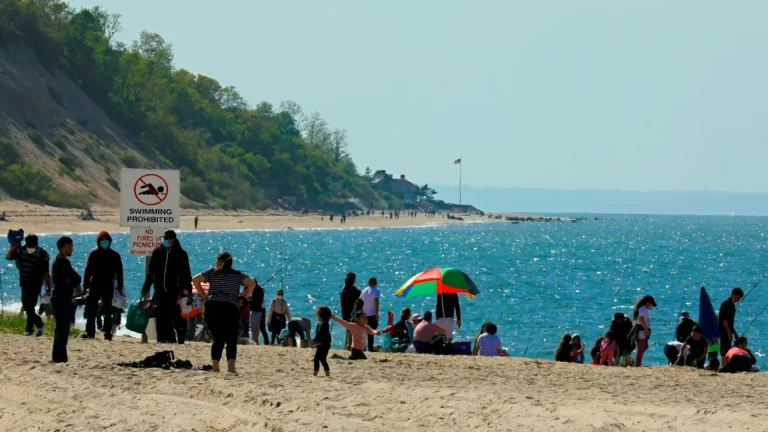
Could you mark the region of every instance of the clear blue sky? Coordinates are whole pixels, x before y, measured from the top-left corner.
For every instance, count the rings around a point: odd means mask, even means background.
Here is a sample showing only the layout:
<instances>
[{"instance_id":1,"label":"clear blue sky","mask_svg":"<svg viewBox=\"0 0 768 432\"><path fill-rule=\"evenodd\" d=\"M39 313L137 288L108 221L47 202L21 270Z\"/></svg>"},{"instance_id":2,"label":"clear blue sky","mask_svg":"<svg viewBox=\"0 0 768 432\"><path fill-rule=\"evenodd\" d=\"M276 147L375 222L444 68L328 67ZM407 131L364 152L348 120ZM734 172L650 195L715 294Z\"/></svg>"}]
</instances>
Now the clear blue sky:
<instances>
[{"instance_id":1,"label":"clear blue sky","mask_svg":"<svg viewBox=\"0 0 768 432\"><path fill-rule=\"evenodd\" d=\"M768 153L768 27L768 1L530 1L405 0L380 2L363 0L293 1L222 0L215 1L75 0L70 4L87 7L98 5L123 15L120 41L131 42L144 29L162 34L174 46L176 67L211 76L226 85L234 85L253 106L263 99L277 105L281 100L294 99L308 111L320 111L333 127L347 128L353 157L361 170L368 166L406 175L416 183L457 184L459 175L453 159L464 158L464 183L477 186L651 190L704 190L768 192L768 177L764 174Z\"/></svg>"}]
</instances>

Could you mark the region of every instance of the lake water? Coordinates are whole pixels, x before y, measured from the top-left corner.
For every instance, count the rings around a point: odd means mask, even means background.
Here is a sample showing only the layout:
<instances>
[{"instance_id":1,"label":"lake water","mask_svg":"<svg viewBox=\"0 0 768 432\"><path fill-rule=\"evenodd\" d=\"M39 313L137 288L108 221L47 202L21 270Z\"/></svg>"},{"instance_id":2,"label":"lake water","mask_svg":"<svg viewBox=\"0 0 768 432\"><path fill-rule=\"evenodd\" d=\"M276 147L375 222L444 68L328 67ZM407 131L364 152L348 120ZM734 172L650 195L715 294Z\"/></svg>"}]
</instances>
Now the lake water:
<instances>
[{"instance_id":1,"label":"lake water","mask_svg":"<svg viewBox=\"0 0 768 432\"><path fill-rule=\"evenodd\" d=\"M768 272L765 256L768 218L720 217L606 216L610 219L575 223L523 224L485 223L417 228L283 231L179 232L179 238L190 256L193 274L211 267L217 252L225 249L235 255L236 267L263 282L280 268L281 253L286 261L307 248L282 274L266 287L269 300L282 282L294 316L314 317L313 308L325 304L338 311L338 297L346 272L357 272L360 288L369 277L378 277L382 294L382 311L398 311L407 305L420 314L435 307L434 297L404 300L392 294L415 273L432 267L449 266L460 268L474 279L482 294L471 300L461 298L463 325L458 338L474 337L483 321L496 322L504 346L512 356L527 356L551 360L562 333L578 333L589 346L605 332L615 311L630 314L633 303L645 294L655 295L658 305L651 318L654 333L645 361L650 364L664 364L663 345L672 338L681 306L697 318L699 287L705 284L716 307L736 285L747 291ZM143 278L143 259L127 256L127 234L116 234L113 247L124 256L126 286L130 299L138 298ZM736 329L742 332L768 302L768 281L759 285L737 310ZM759 317L748 332L751 346L764 370L768 365L763 353L768 351L762 334L768 327L768 313ZM73 263L81 273L88 253L96 244L95 234L76 234ZM17 272L12 265L3 267L2 282L5 304L18 303ZM43 235L41 244L52 253L58 235ZM334 326L334 346L343 343L342 328Z\"/></svg>"}]
</instances>

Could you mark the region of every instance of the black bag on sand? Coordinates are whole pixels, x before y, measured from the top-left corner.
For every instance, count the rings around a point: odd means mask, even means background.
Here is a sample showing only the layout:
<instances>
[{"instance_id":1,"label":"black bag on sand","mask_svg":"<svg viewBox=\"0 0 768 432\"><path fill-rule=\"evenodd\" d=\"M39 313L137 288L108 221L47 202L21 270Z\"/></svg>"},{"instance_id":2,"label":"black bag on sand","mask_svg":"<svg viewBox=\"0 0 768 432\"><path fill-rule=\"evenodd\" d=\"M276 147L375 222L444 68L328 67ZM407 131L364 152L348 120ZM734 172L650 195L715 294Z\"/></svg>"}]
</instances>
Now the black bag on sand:
<instances>
[{"instance_id":1,"label":"black bag on sand","mask_svg":"<svg viewBox=\"0 0 768 432\"><path fill-rule=\"evenodd\" d=\"M161 352L157 352L153 355L148 357L141 361L135 362L119 363L118 366L136 368L160 368L166 370L174 369L197 370L208 371L212 370L212 365L205 365L200 367L194 368L191 362L186 360L175 359L174 351L163 351Z\"/></svg>"}]
</instances>

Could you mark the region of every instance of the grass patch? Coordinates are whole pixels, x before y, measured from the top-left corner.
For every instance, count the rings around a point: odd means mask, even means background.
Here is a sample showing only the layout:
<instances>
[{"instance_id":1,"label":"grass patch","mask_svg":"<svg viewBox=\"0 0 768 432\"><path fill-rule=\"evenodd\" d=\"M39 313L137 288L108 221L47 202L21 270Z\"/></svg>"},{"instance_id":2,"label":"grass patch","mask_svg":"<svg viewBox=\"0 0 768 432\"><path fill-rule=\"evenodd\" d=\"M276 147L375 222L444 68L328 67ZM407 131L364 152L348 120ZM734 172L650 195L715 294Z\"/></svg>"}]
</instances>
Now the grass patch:
<instances>
[{"instance_id":1,"label":"grass patch","mask_svg":"<svg viewBox=\"0 0 768 432\"><path fill-rule=\"evenodd\" d=\"M35 130L28 130L27 135L32 142L40 149L45 151L46 146L46 142L44 136L39 131Z\"/></svg>"},{"instance_id":2,"label":"grass patch","mask_svg":"<svg viewBox=\"0 0 768 432\"><path fill-rule=\"evenodd\" d=\"M52 143L53 145L63 152L67 152L67 146L63 139L62 138L57 136L53 138Z\"/></svg>"},{"instance_id":3,"label":"grass patch","mask_svg":"<svg viewBox=\"0 0 768 432\"><path fill-rule=\"evenodd\" d=\"M22 335L25 333L26 321L26 316L22 313L18 313L0 312L0 334L11 334ZM46 324L44 331L44 336L53 337L54 334L55 322L46 323L46 319L44 316L43 319ZM70 337L75 338L79 337L81 333L81 330L73 326L70 329Z\"/></svg>"},{"instance_id":4,"label":"grass patch","mask_svg":"<svg viewBox=\"0 0 768 432\"><path fill-rule=\"evenodd\" d=\"M62 155L57 158L59 162L70 170L74 172L78 167L79 165L77 160L75 157L68 155Z\"/></svg>"},{"instance_id":5,"label":"grass patch","mask_svg":"<svg viewBox=\"0 0 768 432\"><path fill-rule=\"evenodd\" d=\"M122 163L128 168L141 168L141 160L133 153L129 151L122 151L118 156Z\"/></svg>"},{"instance_id":6,"label":"grass patch","mask_svg":"<svg viewBox=\"0 0 768 432\"><path fill-rule=\"evenodd\" d=\"M111 186L117 191L120 191L120 186L118 182L113 178L112 177L108 177L106 181Z\"/></svg>"}]
</instances>

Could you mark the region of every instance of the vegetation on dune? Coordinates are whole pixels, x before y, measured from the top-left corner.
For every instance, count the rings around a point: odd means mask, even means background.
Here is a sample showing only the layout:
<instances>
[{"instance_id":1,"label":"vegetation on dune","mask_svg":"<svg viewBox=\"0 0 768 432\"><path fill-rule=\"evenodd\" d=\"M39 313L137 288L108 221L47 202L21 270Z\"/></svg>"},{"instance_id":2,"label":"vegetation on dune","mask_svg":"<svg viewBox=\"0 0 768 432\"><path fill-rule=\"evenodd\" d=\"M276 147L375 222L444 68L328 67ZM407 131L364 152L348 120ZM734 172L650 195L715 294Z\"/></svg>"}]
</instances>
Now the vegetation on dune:
<instances>
[{"instance_id":1,"label":"vegetation on dune","mask_svg":"<svg viewBox=\"0 0 768 432\"><path fill-rule=\"evenodd\" d=\"M349 154L346 130L331 128L319 113L304 114L300 106L292 101L283 102L278 108L264 101L253 108L232 86L224 86L212 78L174 67L172 46L156 33L144 32L129 46L114 40L115 34L121 29L119 15L109 14L100 7L77 10L60 0L3 0L0 4L0 44L23 43L35 49L44 65L64 72L131 134L138 151L156 167L181 169L183 193L190 199L229 208L262 208L284 197L295 197L296 205L323 208L339 208L345 198L356 197L369 204L388 200L371 187L370 181L359 173ZM132 152L123 151L117 156L125 166L139 167L144 165ZM30 138L45 145L44 137L31 133ZM87 119L78 119L79 124L87 126Z\"/></svg>"},{"instance_id":2,"label":"vegetation on dune","mask_svg":"<svg viewBox=\"0 0 768 432\"><path fill-rule=\"evenodd\" d=\"M26 321L26 316L22 313L18 313L0 312L0 334L11 334L22 335L25 333ZM46 323L43 333L44 336L53 337L55 328L55 322ZM79 337L81 333L77 327L72 326L70 330L70 337L75 338Z\"/></svg>"}]
</instances>

